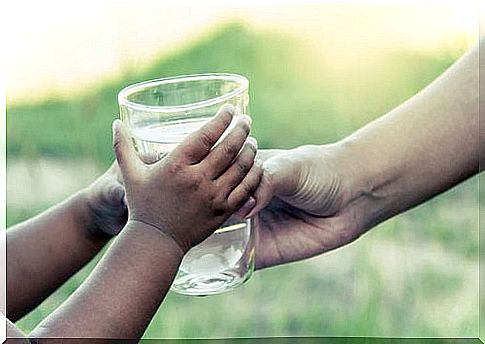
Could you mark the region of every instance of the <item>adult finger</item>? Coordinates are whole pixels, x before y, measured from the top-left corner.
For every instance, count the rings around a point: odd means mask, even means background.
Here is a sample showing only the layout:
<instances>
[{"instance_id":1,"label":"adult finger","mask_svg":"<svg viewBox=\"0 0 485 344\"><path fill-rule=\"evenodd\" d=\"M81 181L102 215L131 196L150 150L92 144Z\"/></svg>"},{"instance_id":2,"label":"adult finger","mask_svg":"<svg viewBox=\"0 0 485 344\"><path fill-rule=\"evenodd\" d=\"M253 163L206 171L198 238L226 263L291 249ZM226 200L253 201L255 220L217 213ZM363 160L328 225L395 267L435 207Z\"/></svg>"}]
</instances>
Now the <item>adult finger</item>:
<instances>
[{"instance_id":1,"label":"adult finger","mask_svg":"<svg viewBox=\"0 0 485 344\"><path fill-rule=\"evenodd\" d=\"M273 157L284 153L288 151L287 150L281 149L259 149L256 156L258 159L263 161L263 162Z\"/></svg>"}]
</instances>

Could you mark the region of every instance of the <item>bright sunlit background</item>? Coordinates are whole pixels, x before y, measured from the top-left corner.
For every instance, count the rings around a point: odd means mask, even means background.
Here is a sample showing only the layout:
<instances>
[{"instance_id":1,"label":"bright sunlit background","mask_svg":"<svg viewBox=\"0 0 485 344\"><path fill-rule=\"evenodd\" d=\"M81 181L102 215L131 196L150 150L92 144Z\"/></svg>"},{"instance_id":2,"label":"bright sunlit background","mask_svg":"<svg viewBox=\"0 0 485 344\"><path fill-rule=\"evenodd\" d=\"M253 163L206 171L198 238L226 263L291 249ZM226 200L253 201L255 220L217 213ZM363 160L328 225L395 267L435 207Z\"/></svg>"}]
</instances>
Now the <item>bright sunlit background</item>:
<instances>
[{"instance_id":1,"label":"bright sunlit background","mask_svg":"<svg viewBox=\"0 0 485 344\"><path fill-rule=\"evenodd\" d=\"M303 144L334 142L412 96L440 74L477 41L478 34L477 12L473 1L432 2L427 5L394 1L392 6L381 3L355 4L264 5L256 6L162 7L156 4L113 6L34 6L28 10L12 7L6 16L7 38L5 49L7 69L7 223L12 225L41 211L88 184L113 161L110 126L117 113L117 91L133 82L173 75L206 72L229 72L243 74L250 79L251 114L254 118L253 131L262 148L288 148ZM246 285L228 294L201 298L185 297L170 293L145 334L146 338L290 336L476 336L478 332L478 180L474 178L426 204L383 224L352 245L313 259L256 273ZM91 264L17 324L27 332L74 291L90 271Z\"/></svg>"}]
</instances>

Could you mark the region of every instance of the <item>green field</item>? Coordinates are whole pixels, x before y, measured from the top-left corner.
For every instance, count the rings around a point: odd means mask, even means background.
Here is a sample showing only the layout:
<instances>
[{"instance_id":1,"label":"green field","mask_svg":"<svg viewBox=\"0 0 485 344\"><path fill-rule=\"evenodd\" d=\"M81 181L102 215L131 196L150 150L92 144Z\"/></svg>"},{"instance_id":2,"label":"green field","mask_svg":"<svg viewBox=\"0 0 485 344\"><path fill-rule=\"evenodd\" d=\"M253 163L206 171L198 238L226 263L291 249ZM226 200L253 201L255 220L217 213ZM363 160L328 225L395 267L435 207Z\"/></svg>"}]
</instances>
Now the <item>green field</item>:
<instances>
[{"instance_id":1,"label":"green field","mask_svg":"<svg viewBox=\"0 0 485 344\"><path fill-rule=\"evenodd\" d=\"M228 294L199 298L169 294L144 336L149 338L285 336L291 335L366 336L476 336L478 331L478 179L474 178L420 207L381 225L353 244L318 258L256 273L246 285ZM250 80L250 111L253 118L253 135L258 139L260 148L287 148L309 143L328 143L338 140L413 95L446 69L465 49L465 44L429 51L393 50L371 60L359 61L340 69L331 68L325 59L317 59L311 46L298 38L275 32L255 32L239 24L231 24L213 32L193 45L164 57L147 68L128 66L118 79L102 82L98 88L67 99L51 99L35 104L7 104L7 161L20 160L35 161L46 157L63 160L88 159L101 170L109 165L113 158L111 150L111 123L117 112L117 92L126 85L138 81L172 75L211 72L227 72L243 74ZM41 305L17 324L27 332L72 293L89 272L94 263L81 271ZM50 202L40 202L32 206L7 206L7 223L12 225L50 206ZM12 183L16 176L10 176L6 183Z\"/></svg>"}]
</instances>

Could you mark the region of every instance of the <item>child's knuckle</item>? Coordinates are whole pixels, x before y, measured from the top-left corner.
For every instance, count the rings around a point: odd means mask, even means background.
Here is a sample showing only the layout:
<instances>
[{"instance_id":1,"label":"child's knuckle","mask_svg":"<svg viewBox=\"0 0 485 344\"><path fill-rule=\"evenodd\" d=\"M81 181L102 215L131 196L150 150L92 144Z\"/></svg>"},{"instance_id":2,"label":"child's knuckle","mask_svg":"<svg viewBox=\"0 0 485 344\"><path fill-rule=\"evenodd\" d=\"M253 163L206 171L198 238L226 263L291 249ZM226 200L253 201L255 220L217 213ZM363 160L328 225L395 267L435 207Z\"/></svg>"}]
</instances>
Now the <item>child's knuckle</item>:
<instances>
[{"instance_id":1,"label":"child's knuckle","mask_svg":"<svg viewBox=\"0 0 485 344\"><path fill-rule=\"evenodd\" d=\"M241 159L236 162L236 167L241 174L243 174L247 173L250 169L252 165L251 161L246 159Z\"/></svg>"},{"instance_id":2,"label":"child's knuckle","mask_svg":"<svg viewBox=\"0 0 485 344\"><path fill-rule=\"evenodd\" d=\"M224 150L224 153L230 156L233 156L237 154L239 150L239 147L233 142L228 142L223 146Z\"/></svg>"},{"instance_id":3,"label":"child's knuckle","mask_svg":"<svg viewBox=\"0 0 485 344\"><path fill-rule=\"evenodd\" d=\"M223 202L215 202L215 203L212 208L212 212L214 216L219 217L224 216L227 212L227 205Z\"/></svg>"},{"instance_id":4,"label":"child's knuckle","mask_svg":"<svg viewBox=\"0 0 485 344\"><path fill-rule=\"evenodd\" d=\"M250 182L245 182L240 185L242 193L245 197L252 193L253 189L253 187Z\"/></svg>"},{"instance_id":5,"label":"child's knuckle","mask_svg":"<svg viewBox=\"0 0 485 344\"><path fill-rule=\"evenodd\" d=\"M176 161L173 161L168 164L168 169L169 173L175 175L179 174L183 170L183 166L180 162Z\"/></svg>"},{"instance_id":6,"label":"child's knuckle","mask_svg":"<svg viewBox=\"0 0 485 344\"><path fill-rule=\"evenodd\" d=\"M202 145L205 146L212 146L212 144L213 142L211 133L206 131L204 131L200 133L199 139Z\"/></svg>"}]
</instances>

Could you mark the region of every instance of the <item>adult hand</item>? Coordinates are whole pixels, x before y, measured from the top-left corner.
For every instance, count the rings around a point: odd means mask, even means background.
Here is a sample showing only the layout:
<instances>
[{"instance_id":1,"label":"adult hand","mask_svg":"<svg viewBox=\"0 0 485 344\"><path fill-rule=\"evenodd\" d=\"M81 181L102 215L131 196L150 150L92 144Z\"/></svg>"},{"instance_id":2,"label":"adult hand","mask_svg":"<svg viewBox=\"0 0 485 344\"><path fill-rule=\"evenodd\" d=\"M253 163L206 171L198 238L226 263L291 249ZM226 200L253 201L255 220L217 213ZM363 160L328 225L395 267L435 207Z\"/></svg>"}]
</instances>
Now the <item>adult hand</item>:
<instances>
[{"instance_id":1,"label":"adult hand","mask_svg":"<svg viewBox=\"0 0 485 344\"><path fill-rule=\"evenodd\" d=\"M363 222L358 209L361 188L354 187L355 175L355 168L350 160L350 155L344 153L345 148L338 144L321 146L304 146L289 150L260 150L257 156L263 160L264 175L260 185L255 194L257 205L248 215L254 215L254 223L259 235L256 251L256 265L258 269L308 258L350 243L362 234Z\"/></svg>"},{"instance_id":2,"label":"adult hand","mask_svg":"<svg viewBox=\"0 0 485 344\"><path fill-rule=\"evenodd\" d=\"M354 240L371 227L409 209L450 188L482 170L484 165L478 162L485 161L485 150L480 148L480 134L477 129L479 120L479 100L477 67L479 63L478 44L432 83L409 100L335 144L322 146L307 146L288 151L263 153L265 176L256 195L257 205L250 215L260 211L255 221L261 239L257 249L257 266L260 268L302 259L342 246ZM480 47L485 49L485 38L481 37Z\"/></svg>"}]
</instances>

